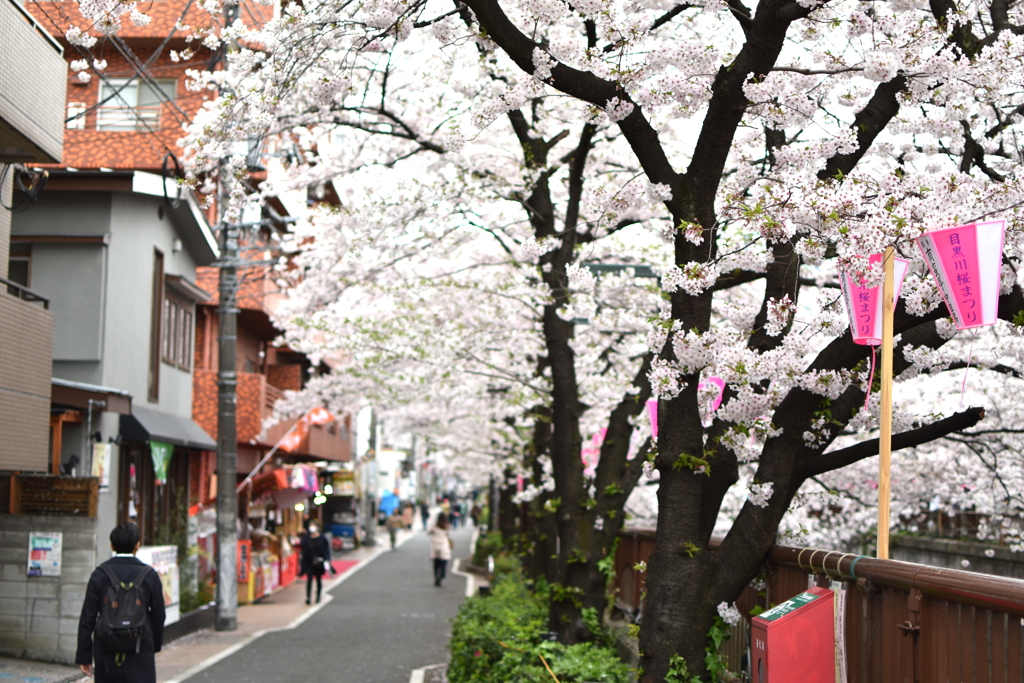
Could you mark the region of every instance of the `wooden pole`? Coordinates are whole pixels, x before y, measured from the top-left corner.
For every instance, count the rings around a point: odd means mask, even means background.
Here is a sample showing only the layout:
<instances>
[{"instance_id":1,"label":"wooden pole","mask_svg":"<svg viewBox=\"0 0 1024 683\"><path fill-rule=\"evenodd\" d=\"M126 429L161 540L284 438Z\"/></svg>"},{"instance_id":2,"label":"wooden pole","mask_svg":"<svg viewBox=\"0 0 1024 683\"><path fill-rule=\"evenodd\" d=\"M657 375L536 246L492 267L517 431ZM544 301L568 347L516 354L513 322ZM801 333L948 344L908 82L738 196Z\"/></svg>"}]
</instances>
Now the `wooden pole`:
<instances>
[{"instance_id":1,"label":"wooden pole","mask_svg":"<svg viewBox=\"0 0 1024 683\"><path fill-rule=\"evenodd\" d=\"M881 366L879 468L877 545L876 556L880 559L889 559L890 485L892 418L893 342L894 284L894 248L890 246L884 252L883 316Z\"/></svg>"}]
</instances>

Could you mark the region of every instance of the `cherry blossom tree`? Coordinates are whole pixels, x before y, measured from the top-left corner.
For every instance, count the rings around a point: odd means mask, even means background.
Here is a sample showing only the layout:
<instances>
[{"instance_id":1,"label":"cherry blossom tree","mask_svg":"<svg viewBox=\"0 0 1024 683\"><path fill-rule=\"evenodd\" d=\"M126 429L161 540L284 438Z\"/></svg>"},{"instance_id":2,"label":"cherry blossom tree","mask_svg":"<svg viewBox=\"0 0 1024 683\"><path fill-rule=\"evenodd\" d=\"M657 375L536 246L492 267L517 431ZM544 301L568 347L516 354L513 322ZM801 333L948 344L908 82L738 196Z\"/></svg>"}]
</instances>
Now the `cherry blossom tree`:
<instances>
[{"instance_id":1,"label":"cherry blossom tree","mask_svg":"<svg viewBox=\"0 0 1024 683\"><path fill-rule=\"evenodd\" d=\"M301 161L291 166L291 181L373 176L365 167L399 172L385 188L416 187L408 199L429 218L415 224L406 245L435 228L463 236L466 225L492 236L515 264L529 263L530 275L516 282L534 287L534 335L511 365L538 362L539 391L550 411L550 447L563 579L553 623L568 639L579 637L580 611L592 598L592 568L621 497L637 481L643 456L629 460L627 447L648 391L658 396L659 437L649 461L659 475L657 546L649 564L647 605L640 634L642 681L690 680L707 674L708 629L754 575L802 486L877 454L877 443L865 438L877 426L878 398L865 402L871 374L869 350L850 341L834 283L839 268L877 285L880 274L865 258L890 244L913 262L896 316L895 374L911 388L936 351L964 348L913 242L928 229L998 216L1008 221L997 334L1004 341L991 365L1020 365L1021 340L1011 332L1024 306L1017 280L1024 197L1020 176L1023 97L1018 70L1024 47L1024 8L1004 0L868 3L856 1L778 0L678 3L632 1L470 0L454 4L373 0L358 4L308 2L290 6L258 36L233 27L222 35L243 45L225 72L195 75L195 87L219 87L226 94L199 116L187 135L194 181L240 174L243 162L227 141L276 135L279 155L296 139ZM657 269L664 306L634 309L651 317L643 353L622 352L634 337L606 336L603 350L634 362L611 362L619 376L594 482L582 477L580 421L599 412L582 401L576 306L590 287L585 251L641 222L634 234L665 239L637 261ZM897 410L895 448L918 447L979 424L982 407L914 414L909 401ZM714 375L726 381L724 401L709 423L699 379ZM709 545L724 505L737 488L747 491L718 548ZM386 205L350 220L366 220L369 231L386 229ZM330 308L334 287L304 297ZM397 244L410 226L391 224ZM515 205L528 216L509 220Z\"/></svg>"}]
</instances>

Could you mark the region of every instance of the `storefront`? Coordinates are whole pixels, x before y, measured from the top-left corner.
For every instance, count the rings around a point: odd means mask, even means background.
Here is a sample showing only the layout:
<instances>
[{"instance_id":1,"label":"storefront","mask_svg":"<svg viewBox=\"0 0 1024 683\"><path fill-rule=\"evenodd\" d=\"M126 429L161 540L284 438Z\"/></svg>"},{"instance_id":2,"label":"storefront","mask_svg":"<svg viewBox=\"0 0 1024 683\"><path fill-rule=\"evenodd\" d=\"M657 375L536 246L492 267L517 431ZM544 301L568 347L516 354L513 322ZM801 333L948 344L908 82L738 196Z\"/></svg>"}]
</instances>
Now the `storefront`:
<instances>
[{"instance_id":1,"label":"storefront","mask_svg":"<svg viewBox=\"0 0 1024 683\"><path fill-rule=\"evenodd\" d=\"M238 568L238 594L240 603L251 603L294 581L299 570L299 543L309 511L310 499L319 489L319 471L313 465L295 465L281 467L251 478L239 493L239 510L245 510L245 518L239 543Z\"/></svg>"},{"instance_id":2,"label":"storefront","mask_svg":"<svg viewBox=\"0 0 1024 683\"><path fill-rule=\"evenodd\" d=\"M193 454L203 451L216 451L216 444L193 420L133 405L131 415L122 415L120 419L121 453L119 469L118 521L134 521L140 528L144 545L186 545L188 537L188 511L190 504L190 464Z\"/></svg>"}]
</instances>

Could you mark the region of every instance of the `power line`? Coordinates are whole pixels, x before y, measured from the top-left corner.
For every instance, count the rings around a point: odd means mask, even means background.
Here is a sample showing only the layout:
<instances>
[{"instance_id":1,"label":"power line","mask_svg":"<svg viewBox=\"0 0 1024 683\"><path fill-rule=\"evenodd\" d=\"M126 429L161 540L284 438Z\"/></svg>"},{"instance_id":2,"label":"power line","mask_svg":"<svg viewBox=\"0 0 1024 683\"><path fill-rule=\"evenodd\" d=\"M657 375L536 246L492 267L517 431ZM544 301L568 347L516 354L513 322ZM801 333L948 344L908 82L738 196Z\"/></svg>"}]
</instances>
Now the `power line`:
<instances>
[{"instance_id":1,"label":"power line","mask_svg":"<svg viewBox=\"0 0 1024 683\"><path fill-rule=\"evenodd\" d=\"M177 27L184 19L194 0L188 0L184 9L169 33L144 64L148 68L152 66L177 31ZM134 77L130 77L126 83L119 88L112 94L98 102L94 105L85 109L81 112L67 118L64 123L69 123L79 118L83 117L101 107L119 94L122 89L129 87L134 79ZM133 64L133 71L136 70ZM40 8L45 14L47 13Z\"/></svg>"}]
</instances>

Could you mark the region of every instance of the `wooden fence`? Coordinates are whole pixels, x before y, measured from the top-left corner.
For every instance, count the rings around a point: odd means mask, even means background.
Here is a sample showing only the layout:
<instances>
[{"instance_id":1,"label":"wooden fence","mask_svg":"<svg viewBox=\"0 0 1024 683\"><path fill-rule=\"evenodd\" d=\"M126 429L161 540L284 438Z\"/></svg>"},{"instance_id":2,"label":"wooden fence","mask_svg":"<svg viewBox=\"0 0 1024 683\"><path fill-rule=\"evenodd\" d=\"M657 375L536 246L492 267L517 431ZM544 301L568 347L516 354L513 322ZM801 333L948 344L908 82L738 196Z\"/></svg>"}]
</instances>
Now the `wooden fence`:
<instances>
[{"instance_id":1,"label":"wooden fence","mask_svg":"<svg viewBox=\"0 0 1024 683\"><path fill-rule=\"evenodd\" d=\"M849 683L994 683L1024 682L1024 581L817 549L773 546L766 557L766 598L749 586L736 603L744 617L723 652L732 672L743 670L749 634L749 610L756 604L779 604L812 586L838 585L845 595L844 639ZM623 612L642 618L643 574L633 568L639 561L647 561L656 541L653 530L624 530L621 535L616 561L618 606Z\"/></svg>"}]
</instances>

